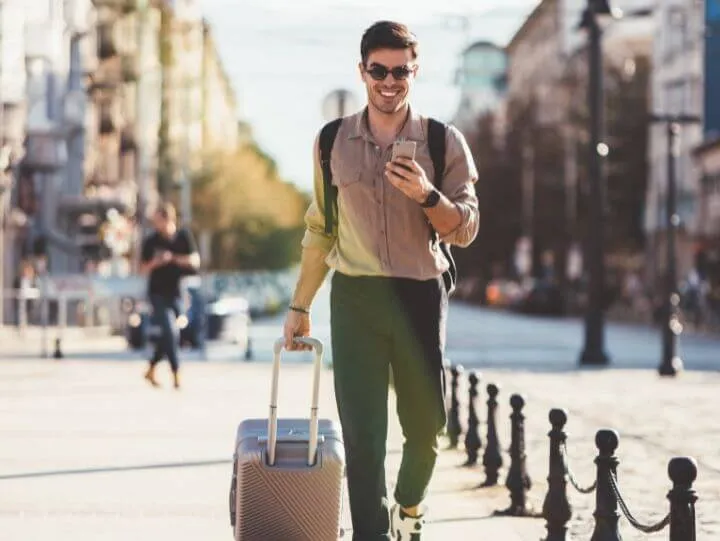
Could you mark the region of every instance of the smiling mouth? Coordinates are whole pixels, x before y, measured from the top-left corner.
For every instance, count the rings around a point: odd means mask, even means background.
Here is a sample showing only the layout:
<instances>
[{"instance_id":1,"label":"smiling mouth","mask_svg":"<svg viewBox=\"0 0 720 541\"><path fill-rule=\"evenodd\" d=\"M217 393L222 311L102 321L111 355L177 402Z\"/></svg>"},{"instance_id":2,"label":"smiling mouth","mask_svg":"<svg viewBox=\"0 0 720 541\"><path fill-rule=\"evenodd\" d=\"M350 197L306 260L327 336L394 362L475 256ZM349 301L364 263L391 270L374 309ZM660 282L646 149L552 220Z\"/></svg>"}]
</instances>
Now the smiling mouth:
<instances>
[{"instance_id":1,"label":"smiling mouth","mask_svg":"<svg viewBox=\"0 0 720 541\"><path fill-rule=\"evenodd\" d=\"M398 90L394 91L380 90L379 93L384 97L390 98L398 96L401 92Z\"/></svg>"}]
</instances>

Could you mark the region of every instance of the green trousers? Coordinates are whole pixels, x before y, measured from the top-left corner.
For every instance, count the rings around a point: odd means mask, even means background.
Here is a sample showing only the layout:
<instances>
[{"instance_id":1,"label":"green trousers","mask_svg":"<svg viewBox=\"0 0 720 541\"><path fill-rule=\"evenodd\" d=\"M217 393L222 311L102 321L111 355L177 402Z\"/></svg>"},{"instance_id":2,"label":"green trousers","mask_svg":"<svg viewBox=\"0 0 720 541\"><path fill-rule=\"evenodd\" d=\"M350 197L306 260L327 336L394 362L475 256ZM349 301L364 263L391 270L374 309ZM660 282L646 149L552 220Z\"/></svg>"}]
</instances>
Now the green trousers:
<instances>
[{"instance_id":1,"label":"green trousers","mask_svg":"<svg viewBox=\"0 0 720 541\"><path fill-rule=\"evenodd\" d=\"M446 422L443 357L448 299L442 279L424 281L396 278L370 277L351 277L335 272L332 279L331 296L331 327L335 391L346 453L347 477L354 541L389 540L389 518L384 465L386 454L389 376L391 371L397 406L397 413L405 440L394 498L403 508L418 505L425 498L438 453L438 437Z\"/></svg>"}]
</instances>

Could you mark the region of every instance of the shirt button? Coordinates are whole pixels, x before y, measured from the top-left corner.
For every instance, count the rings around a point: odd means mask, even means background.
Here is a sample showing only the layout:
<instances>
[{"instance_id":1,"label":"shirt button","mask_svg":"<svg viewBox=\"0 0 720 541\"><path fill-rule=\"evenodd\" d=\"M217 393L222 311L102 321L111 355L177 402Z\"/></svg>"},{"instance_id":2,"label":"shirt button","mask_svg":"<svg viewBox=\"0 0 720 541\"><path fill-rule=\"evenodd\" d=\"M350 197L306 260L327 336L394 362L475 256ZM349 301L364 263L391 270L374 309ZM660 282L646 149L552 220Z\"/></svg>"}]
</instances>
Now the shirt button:
<instances>
[{"instance_id":1,"label":"shirt button","mask_svg":"<svg viewBox=\"0 0 720 541\"><path fill-rule=\"evenodd\" d=\"M375 148L376 151L379 151L380 149L380 147L376 145Z\"/></svg>"}]
</instances>

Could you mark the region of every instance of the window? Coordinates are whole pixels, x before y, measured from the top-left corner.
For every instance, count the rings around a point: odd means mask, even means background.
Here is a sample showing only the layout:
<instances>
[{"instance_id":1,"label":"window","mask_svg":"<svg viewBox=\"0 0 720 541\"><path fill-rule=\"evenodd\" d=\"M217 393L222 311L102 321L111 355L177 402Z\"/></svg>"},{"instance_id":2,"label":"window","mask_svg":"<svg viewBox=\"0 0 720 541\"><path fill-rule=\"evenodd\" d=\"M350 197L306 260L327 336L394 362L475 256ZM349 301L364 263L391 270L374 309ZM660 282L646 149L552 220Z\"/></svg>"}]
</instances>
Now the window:
<instances>
[{"instance_id":1,"label":"window","mask_svg":"<svg viewBox=\"0 0 720 541\"><path fill-rule=\"evenodd\" d=\"M669 60L683 52L687 41L687 27L688 23L686 11L681 6L674 6L669 8L666 13L664 51L665 60Z\"/></svg>"}]
</instances>

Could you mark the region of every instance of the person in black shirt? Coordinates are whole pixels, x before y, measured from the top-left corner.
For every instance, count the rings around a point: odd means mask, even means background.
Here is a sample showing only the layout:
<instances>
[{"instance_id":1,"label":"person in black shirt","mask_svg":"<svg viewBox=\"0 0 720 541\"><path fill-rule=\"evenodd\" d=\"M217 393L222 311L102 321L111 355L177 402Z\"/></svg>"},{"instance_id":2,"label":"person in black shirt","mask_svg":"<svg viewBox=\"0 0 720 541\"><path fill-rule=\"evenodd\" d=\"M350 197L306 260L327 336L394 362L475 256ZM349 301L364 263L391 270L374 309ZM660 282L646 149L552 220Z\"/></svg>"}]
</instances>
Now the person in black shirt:
<instances>
[{"instance_id":1,"label":"person in black shirt","mask_svg":"<svg viewBox=\"0 0 720 541\"><path fill-rule=\"evenodd\" d=\"M187 229L177 227L175 207L168 203L162 203L156 211L153 217L154 232L144 240L142 248L142 260L141 273L149 274L148 287L148 296L152 305L154 319L161 329L161 335L157 341L145 378L154 386L159 386L155 376L155 367L163 356L167 356L171 366L175 389L180 388L178 349L178 332L175 322L180 313L180 281L182 277L196 272L200 264L200 257L193 237Z\"/></svg>"}]
</instances>

